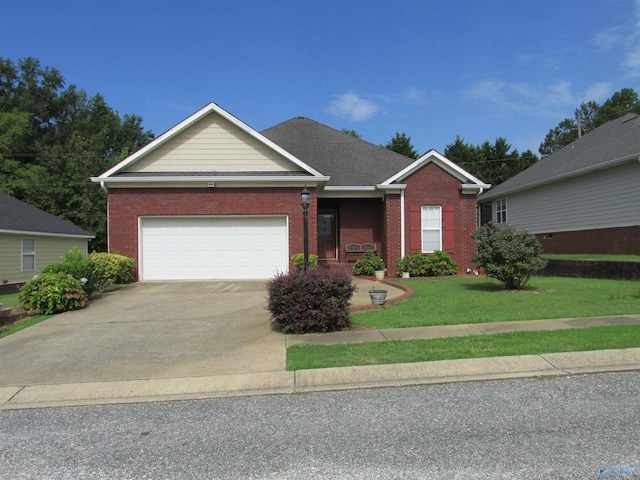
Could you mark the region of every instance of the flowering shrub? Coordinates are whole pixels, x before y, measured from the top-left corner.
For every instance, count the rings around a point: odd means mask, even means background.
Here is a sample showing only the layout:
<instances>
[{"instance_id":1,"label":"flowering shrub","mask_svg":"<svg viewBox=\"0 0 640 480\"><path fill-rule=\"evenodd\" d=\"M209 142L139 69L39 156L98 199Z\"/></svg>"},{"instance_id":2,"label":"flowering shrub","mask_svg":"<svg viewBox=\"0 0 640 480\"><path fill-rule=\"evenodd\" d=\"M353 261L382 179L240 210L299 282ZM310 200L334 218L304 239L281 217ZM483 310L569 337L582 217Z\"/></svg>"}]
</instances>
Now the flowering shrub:
<instances>
[{"instance_id":1,"label":"flowering shrub","mask_svg":"<svg viewBox=\"0 0 640 480\"><path fill-rule=\"evenodd\" d=\"M294 272L287 274L279 274L267 283L268 297L268 309L271 313L272 324L279 325L283 333L300 333L336 331L350 327L349 302L355 289L350 273L343 271L332 271L324 269L317 269L306 272Z\"/></svg>"},{"instance_id":2,"label":"flowering shrub","mask_svg":"<svg viewBox=\"0 0 640 480\"><path fill-rule=\"evenodd\" d=\"M19 302L24 305L27 312L31 315L48 315L76 309L82 308L88 303L88 299L84 291L82 282L63 272L55 273L44 273L25 283L18 295Z\"/></svg>"},{"instance_id":3,"label":"flowering shrub","mask_svg":"<svg viewBox=\"0 0 640 480\"><path fill-rule=\"evenodd\" d=\"M89 259L89 257L76 248L65 253L62 257L62 262L46 266L43 270L43 273L62 273L70 275L79 281L83 277L86 281L81 283L81 287L86 295L90 295L101 287L102 272L100 266L95 262Z\"/></svg>"}]
</instances>

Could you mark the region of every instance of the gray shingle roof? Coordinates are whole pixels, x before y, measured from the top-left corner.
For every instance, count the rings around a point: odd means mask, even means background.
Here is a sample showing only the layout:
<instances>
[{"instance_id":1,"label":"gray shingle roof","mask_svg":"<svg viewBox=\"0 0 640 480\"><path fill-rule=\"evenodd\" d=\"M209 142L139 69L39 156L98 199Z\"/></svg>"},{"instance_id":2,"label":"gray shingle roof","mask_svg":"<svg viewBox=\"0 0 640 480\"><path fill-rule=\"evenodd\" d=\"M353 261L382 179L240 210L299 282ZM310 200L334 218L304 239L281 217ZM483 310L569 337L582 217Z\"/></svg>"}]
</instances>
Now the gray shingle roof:
<instances>
[{"instance_id":1,"label":"gray shingle roof","mask_svg":"<svg viewBox=\"0 0 640 480\"><path fill-rule=\"evenodd\" d=\"M330 177L329 186L373 186L381 183L411 164L414 160L317 122L308 118L298 117L289 120L262 131L261 134L319 172Z\"/></svg>"},{"instance_id":2,"label":"gray shingle roof","mask_svg":"<svg viewBox=\"0 0 640 480\"><path fill-rule=\"evenodd\" d=\"M0 191L0 230L4 230L65 235L93 238L93 234L70 223L8 195Z\"/></svg>"},{"instance_id":3,"label":"gray shingle roof","mask_svg":"<svg viewBox=\"0 0 640 480\"><path fill-rule=\"evenodd\" d=\"M600 166L605 167L608 162L640 156L640 115L630 113L602 125L553 154L545 158L479 197L479 201L485 201L532 187L532 186L565 178L573 174L578 175L580 171L596 168Z\"/></svg>"}]
</instances>

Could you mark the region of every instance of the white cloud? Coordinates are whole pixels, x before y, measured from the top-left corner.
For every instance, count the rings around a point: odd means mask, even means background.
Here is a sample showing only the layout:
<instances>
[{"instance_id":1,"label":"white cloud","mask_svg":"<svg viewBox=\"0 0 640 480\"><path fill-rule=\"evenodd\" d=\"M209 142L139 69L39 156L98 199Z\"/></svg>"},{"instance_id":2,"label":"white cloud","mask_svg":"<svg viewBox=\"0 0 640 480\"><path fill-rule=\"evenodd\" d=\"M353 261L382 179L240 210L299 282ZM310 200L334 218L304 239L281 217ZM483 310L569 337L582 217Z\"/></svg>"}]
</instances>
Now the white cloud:
<instances>
[{"instance_id":1,"label":"white cloud","mask_svg":"<svg viewBox=\"0 0 640 480\"><path fill-rule=\"evenodd\" d=\"M625 60L622 65L630 70L628 72L625 76L628 78L640 77L640 0L635 0L635 21L633 31L626 40L627 51Z\"/></svg>"},{"instance_id":2,"label":"white cloud","mask_svg":"<svg viewBox=\"0 0 640 480\"><path fill-rule=\"evenodd\" d=\"M565 115L567 110L578 108L581 102L585 101L606 99L611 91L611 84L603 82L595 83L580 93L574 91L572 83L568 81L559 81L546 85L537 85L525 83L510 83L494 80L485 80L474 84L466 90L465 94L468 99L477 103L492 105L505 112L526 114L533 116L557 116Z\"/></svg>"},{"instance_id":3,"label":"white cloud","mask_svg":"<svg viewBox=\"0 0 640 480\"><path fill-rule=\"evenodd\" d=\"M585 92L583 97L583 101L587 102L593 100L600 102L604 101L611 95L612 87L610 83L606 82L599 82L590 86Z\"/></svg>"},{"instance_id":4,"label":"white cloud","mask_svg":"<svg viewBox=\"0 0 640 480\"><path fill-rule=\"evenodd\" d=\"M357 94L352 92L348 92L337 97L329 106L328 111L334 115L357 122L366 120L376 115L381 109L374 103L361 97Z\"/></svg>"}]
</instances>

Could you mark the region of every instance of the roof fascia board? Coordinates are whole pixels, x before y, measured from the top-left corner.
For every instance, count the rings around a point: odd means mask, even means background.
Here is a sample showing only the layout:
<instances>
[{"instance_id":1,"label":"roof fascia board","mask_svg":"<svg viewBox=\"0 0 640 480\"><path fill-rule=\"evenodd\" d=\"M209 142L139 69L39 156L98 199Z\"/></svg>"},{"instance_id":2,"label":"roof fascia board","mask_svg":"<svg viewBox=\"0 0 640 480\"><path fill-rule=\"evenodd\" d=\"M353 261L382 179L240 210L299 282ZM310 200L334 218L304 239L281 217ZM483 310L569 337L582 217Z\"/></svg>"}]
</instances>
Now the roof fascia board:
<instances>
[{"instance_id":1,"label":"roof fascia board","mask_svg":"<svg viewBox=\"0 0 640 480\"><path fill-rule=\"evenodd\" d=\"M640 162L640 152L623 157L618 158L580 169L568 172L551 177L527 184L523 186L510 188L496 193L489 191L484 196L486 200L490 200L512 194L564 180L565 179L584 175L606 169L617 165L635 161Z\"/></svg>"},{"instance_id":2,"label":"roof fascia board","mask_svg":"<svg viewBox=\"0 0 640 480\"><path fill-rule=\"evenodd\" d=\"M95 238L95 235L68 234L60 233L42 232L36 231L16 230L4 229L0 229L0 234L14 234L19 235L38 236L57 237L78 238L91 239Z\"/></svg>"},{"instance_id":3,"label":"roof fascia board","mask_svg":"<svg viewBox=\"0 0 640 480\"><path fill-rule=\"evenodd\" d=\"M212 112L216 113L251 136L275 151L306 171L316 177L322 177L323 175L256 131L252 128L214 103L207 104L207 105L161 135L144 147L122 161L97 178L105 179L129 166L150 152L154 150L184 130Z\"/></svg>"},{"instance_id":4,"label":"roof fascia board","mask_svg":"<svg viewBox=\"0 0 640 480\"><path fill-rule=\"evenodd\" d=\"M381 185L387 185L405 178L428 163L435 161L440 167L460 180L466 182L471 182L480 185L487 185L459 166L434 150L430 150L407 167L385 181Z\"/></svg>"},{"instance_id":5,"label":"roof fascia board","mask_svg":"<svg viewBox=\"0 0 640 480\"><path fill-rule=\"evenodd\" d=\"M383 198L384 194L383 192L372 186L325 186L318 194L319 198Z\"/></svg>"},{"instance_id":6,"label":"roof fascia board","mask_svg":"<svg viewBox=\"0 0 640 480\"><path fill-rule=\"evenodd\" d=\"M169 183L173 184L178 183L218 182L223 183L250 182L260 182L297 183L304 182L317 184L329 182L330 177L326 176L316 176L312 177L304 176L219 176L214 175L206 176L182 176L151 176L142 178L138 177L117 177L113 178L91 177L91 181L95 183L104 183L109 185L126 184L134 184L161 183L165 185Z\"/></svg>"}]
</instances>

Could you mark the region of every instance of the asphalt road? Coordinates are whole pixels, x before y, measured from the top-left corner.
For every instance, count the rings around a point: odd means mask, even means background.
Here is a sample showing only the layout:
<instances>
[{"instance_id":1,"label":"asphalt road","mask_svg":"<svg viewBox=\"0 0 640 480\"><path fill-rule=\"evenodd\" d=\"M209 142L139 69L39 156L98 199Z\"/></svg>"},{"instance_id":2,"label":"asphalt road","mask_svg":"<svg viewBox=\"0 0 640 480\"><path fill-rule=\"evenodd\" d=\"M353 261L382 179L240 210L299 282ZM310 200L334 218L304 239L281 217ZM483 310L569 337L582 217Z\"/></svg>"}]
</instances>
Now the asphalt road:
<instances>
[{"instance_id":1,"label":"asphalt road","mask_svg":"<svg viewBox=\"0 0 640 480\"><path fill-rule=\"evenodd\" d=\"M5 479L328 479L575 479L640 477L640 372L537 379L513 380L307 394L157 403L45 409L0 412L0 478Z\"/></svg>"}]
</instances>

